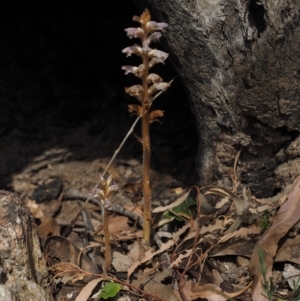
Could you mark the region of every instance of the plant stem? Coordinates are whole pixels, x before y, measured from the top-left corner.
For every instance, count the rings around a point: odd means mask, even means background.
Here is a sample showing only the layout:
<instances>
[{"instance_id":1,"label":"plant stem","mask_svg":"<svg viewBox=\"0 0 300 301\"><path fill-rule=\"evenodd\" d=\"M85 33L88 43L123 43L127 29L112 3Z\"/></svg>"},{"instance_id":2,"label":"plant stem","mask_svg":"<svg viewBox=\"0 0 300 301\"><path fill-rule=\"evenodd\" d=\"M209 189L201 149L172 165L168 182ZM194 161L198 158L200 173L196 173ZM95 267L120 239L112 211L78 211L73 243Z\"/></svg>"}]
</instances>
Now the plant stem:
<instances>
[{"instance_id":1,"label":"plant stem","mask_svg":"<svg viewBox=\"0 0 300 301\"><path fill-rule=\"evenodd\" d=\"M143 234L143 238L145 242L150 243L151 225L152 220L151 215L151 200L150 177L150 159L151 155L150 142L150 128L149 118L150 102L148 90L148 86L147 79L149 72L149 58L147 54L142 54L143 64L145 68L142 78L143 93L142 104L142 110L143 114L141 118L142 118L142 135L143 157L143 186L144 208L143 217L144 223ZM142 41L143 43L147 40L147 35L143 36ZM142 26L145 33L146 31L145 26Z\"/></svg>"},{"instance_id":2,"label":"plant stem","mask_svg":"<svg viewBox=\"0 0 300 301\"><path fill-rule=\"evenodd\" d=\"M108 225L108 208L105 208L104 205L101 205L102 216L103 222L103 227L105 242L105 271L106 273L109 269L110 270L112 258L111 257L111 252L110 237Z\"/></svg>"},{"instance_id":3,"label":"plant stem","mask_svg":"<svg viewBox=\"0 0 300 301\"><path fill-rule=\"evenodd\" d=\"M150 177L150 153L149 118L149 112L145 112L142 118L142 133L143 155L143 185L144 207L143 218L144 222L143 233L143 237L146 242L150 242L151 226L151 200Z\"/></svg>"}]
</instances>

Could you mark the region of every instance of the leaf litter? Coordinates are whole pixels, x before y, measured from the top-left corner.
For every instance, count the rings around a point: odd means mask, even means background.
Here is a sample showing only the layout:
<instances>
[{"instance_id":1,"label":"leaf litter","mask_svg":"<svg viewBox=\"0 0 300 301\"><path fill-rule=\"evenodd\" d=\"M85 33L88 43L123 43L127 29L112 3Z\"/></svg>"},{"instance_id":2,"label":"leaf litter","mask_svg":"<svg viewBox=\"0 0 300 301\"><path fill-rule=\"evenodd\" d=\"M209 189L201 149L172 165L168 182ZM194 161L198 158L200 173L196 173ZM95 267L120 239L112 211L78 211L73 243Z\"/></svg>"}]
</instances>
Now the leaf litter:
<instances>
[{"instance_id":1,"label":"leaf litter","mask_svg":"<svg viewBox=\"0 0 300 301\"><path fill-rule=\"evenodd\" d=\"M27 205L33 214L40 222L37 227L51 276L49 287L56 300L67 298L78 301L97 300L102 288L109 283L116 283L122 288L116 295L127 300L196 300L202 298L210 301L229 300L266 300L258 250L262 250L268 278L273 277L278 270L277 263L289 261L289 265L285 264L276 283L278 294L288 301L298 274L300 233L298 224L300 217L299 195L300 178L282 192L270 199L258 199L251 195L250 190L245 187L238 193L227 188L214 186L203 188L194 187L188 190L183 186L170 186L169 191L153 210L153 241L149 250L143 245L141 226L142 207L140 206L139 185L138 179L122 184L125 190L115 196L109 217L109 227L113 258L112 269L106 273L103 269L104 261L104 242L100 208L91 202L72 228L70 224L77 212L81 210L83 202L87 195L88 188L92 187L92 182L87 182L79 191L66 184L59 198L47 202L37 203L29 197L33 185L29 182L27 190ZM120 162L111 167L111 171L120 183L124 178L122 173L135 174L134 169L140 169L140 163L129 164ZM261 222L268 217L270 225L268 229L261 228ZM106 167L104 162L97 162L97 169ZM52 171L58 166L52 166ZM134 171L128 172L128 168Z\"/></svg>"}]
</instances>

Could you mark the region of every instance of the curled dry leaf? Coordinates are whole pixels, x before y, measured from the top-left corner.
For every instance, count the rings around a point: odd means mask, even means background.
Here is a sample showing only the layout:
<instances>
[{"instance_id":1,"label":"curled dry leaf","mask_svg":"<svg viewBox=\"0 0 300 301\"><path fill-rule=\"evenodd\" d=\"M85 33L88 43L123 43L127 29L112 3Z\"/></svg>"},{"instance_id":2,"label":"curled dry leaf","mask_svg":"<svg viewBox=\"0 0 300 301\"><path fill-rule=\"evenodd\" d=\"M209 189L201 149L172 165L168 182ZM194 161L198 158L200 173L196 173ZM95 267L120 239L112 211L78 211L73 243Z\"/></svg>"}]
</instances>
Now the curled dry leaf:
<instances>
[{"instance_id":1,"label":"curled dry leaf","mask_svg":"<svg viewBox=\"0 0 300 301\"><path fill-rule=\"evenodd\" d=\"M49 267L49 270L53 272L55 274L53 278L51 279L53 280L56 278L61 278L61 282L65 284L67 283L70 285L74 284L78 281L86 282L86 283L90 281L94 278L96 277L91 273L87 271L83 270L76 265L69 263L62 262Z\"/></svg>"},{"instance_id":2,"label":"curled dry leaf","mask_svg":"<svg viewBox=\"0 0 300 301\"><path fill-rule=\"evenodd\" d=\"M213 194L217 194L223 196L228 197L232 199L236 207L237 213L240 216L244 215L248 210L250 205L249 200L248 198L241 199L233 193L227 189L219 187L214 187L212 188L211 188L204 193L204 195Z\"/></svg>"},{"instance_id":3,"label":"curled dry leaf","mask_svg":"<svg viewBox=\"0 0 300 301\"><path fill-rule=\"evenodd\" d=\"M250 287L251 283L243 289L240 291L232 293L228 293L224 291L219 287L213 284L207 284L200 286L196 286L196 287L192 289L191 299L189 300L195 300L199 298L204 298L209 301L225 301L230 300L241 295Z\"/></svg>"},{"instance_id":4,"label":"curled dry leaf","mask_svg":"<svg viewBox=\"0 0 300 301\"><path fill-rule=\"evenodd\" d=\"M64 279L71 277L72 282L79 279L83 274L84 278L83 281L87 282L94 278L93 274L99 273L99 269L95 265L79 247L66 238L57 235L53 235L48 237L45 241L44 246L45 253L49 267L49 269L57 273L62 271L64 275ZM61 263L55 264L58 260ZM67 268L64 271L63 268Z\"/></svg>"},{"instance_id":5,"label":"curled dry leaf","mask_svg":"<svg viewBox=\"0 0 300 301\"><path fill-rule=\"evenodd\" d=\"M152 212L155 213L162 212L166 212L168 210L180 205L181 204L186 200L189 195L190 191L190 190L174 202L166 206L160 206L155 208Z\"/></svg>"},{"instance_id":6,"label":"curled dry leaf","mask_svg":"<svg viewBox=\"0 0 300 301\"><path fill-rule=\"evenodd\" d=\"M75 301L87 301L92 293L92 292L97 285L99 283L105 279L103 278L99 278L91 281L85 286L83 288L79 294L76 298Z\"/></svg>"},{"instance_id":7,"label":"curled dry leaf","mask_svg":"<svg viewBox=\"0 0 300 301\"><path fill-rule=\"evenodd\" d=\"M263 277L260 268L260 262L259 253L263 254L266 268L267 268L266 275L266 279L270 279L272 272L273 260L276 254L279 240L286 235L293 225L294 225L300 220L300 176L294 182L293 188L286 197L286 200L281 207L274 218L271 226L258 241L251 257L249 267L251 275L254 275L254 283L252 289L252 300L262 301L269 300L263 296L264 292L263 285L262 287Z\"/></svg>"},{"instance_id":8,"label":"curled dry leaf","mask_svg":"<svg viewBox=\"0 0 300 301\"><path fill-rule=\"evenodd\" d=\"M241 295L250 287L251 283L248 284L243 290L236 292L232 293L228 293L222 290L220 287L213 284L209 284L209 283L202 286L198 285L192 287L192 283L190 281L186 281L184 285L182 290L186 297L186 300L190 301L198 299L204 299L210 301L226 301Z\"/></svg>"},{"instance_id":9,"label":"curled dry leaf","mask_svg":"<svg viewBox=\"0 0 300 301\"><path fill-rule=\"evenodd\" d=\"M177 267L181 264L183 259L189 257L192 253L193 249L188 249L190 250L185 250L185 253L183 254L179 254L179 255L171 264L172 267Z\"/></svg>"}]
</instances>

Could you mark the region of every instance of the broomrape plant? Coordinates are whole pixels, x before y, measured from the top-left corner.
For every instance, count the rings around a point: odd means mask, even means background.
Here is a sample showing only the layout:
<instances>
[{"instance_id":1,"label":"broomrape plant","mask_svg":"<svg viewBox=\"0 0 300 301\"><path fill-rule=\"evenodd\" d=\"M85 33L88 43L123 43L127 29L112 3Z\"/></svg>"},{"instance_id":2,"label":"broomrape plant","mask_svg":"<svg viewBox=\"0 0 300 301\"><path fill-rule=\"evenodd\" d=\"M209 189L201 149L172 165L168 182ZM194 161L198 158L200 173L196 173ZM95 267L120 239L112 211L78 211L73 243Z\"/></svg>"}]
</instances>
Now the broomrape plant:
<instances>
[{"instance_id":1,"label":"broomrape plant","mask_svg":"<svg viewBox=\"0 0 300 301\"><path fill-rule=\"evenodd\" d=\"M109 270L111 266L112 257L111 256L111 250L110 237L108 225L108 209L111 204L109 200L111 192L118 190L118 185L112 183L112 176L110 176L106 180L103 175L100 175L99 182L98 180L98 185L94 188L90 194L90 198L96 200L99 205L101 209L104 235L105 245L105 271ZM99 184L99 188L97 188Z\"/></svg>"},{"instance_id":2,"label":"broomrape plant","mask_svg":"<svg viewBox=\"0 0 300 301\"><path fill-rule=\"evenodd\" d=\"M143 180L142 184L143 188L144 206L143 220L144 224L143 231L143 237L146 242L150 243L151 225L152 221L151 212L151 197L150 174L150 134L149 125L158 120L157 118L163 116L164 111L158 110L150 110L153 102L158 95L169 87L172 81L168 83L163 81L161 77L154 73L150 73L150 69L158 63L164 63L168 56L168 53L155 49L150 48L150 44L158 41L164 30L168 25L167 23L158 23L152 20L148 9L145 10L140 17L134 15L133 20L140 23L140 27L125 29L129 38L137 38L141 40L141 44L127 47L121 51L128 57L133 54L139 56L143 62L138 66L123 66L122 68L126 74L131 73L140 79L140 84L125 88L125 92L134 97L138 100L139 104L133 104L128 106L129 112L136 115L142 119L142 136L139 140L141 141L143 150Z\"/></svg>"}]
</instances>

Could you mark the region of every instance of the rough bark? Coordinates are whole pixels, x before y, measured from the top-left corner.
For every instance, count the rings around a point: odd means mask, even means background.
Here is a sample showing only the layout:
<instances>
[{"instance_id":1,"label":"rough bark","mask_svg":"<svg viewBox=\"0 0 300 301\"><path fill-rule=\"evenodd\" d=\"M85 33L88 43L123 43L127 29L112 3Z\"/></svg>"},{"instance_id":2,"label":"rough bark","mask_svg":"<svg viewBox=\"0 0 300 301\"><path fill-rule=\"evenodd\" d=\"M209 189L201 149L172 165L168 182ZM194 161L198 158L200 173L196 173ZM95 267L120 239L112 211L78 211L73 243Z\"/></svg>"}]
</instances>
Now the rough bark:
<instances>
[{"instance_id":1,"label":"rough bark","mask_svg":"<svg viewBox=\"0 0 300 301\"><path fill-rule=\"evenodd\" d=\"M42 282L46 279L47 273L43 255L41 251L38 238L35 230L35 226L33 218L26 207L24 207L20 198L14 194L6 191L0 190L0 210L1 214L0 223L0 299L7 301L30 301L34 300L45 301L51 300L42 287Z\"/></svg>"},{"instance_id":2,"label":"rough bark","mask_svg":"<svg viewBox=\"0 0 300 301\"><path fill-rule=\"evenodd\" d=\"M167 22L169 26L165 35L165 46L171 54L171 59L186 87L192 102L200 138L197 165L200 184L205 185L217 181L227 183L233 168L234 159L239 149L242 149L238 170L240 180L251 188L257 196L265 196L273 194L275 188L280 188L294 176L300 172L299 153L290 156L287 150L290 144L299 136L300 126L299 120L300 102L300 51L300 2L296 0L224 0L161 0L143 1L134 1L142 11L147 6L152 13L153 19L162 22ZM293 172L289 173L286 163L293 166Z\"/></svg>"}]
</instances>

